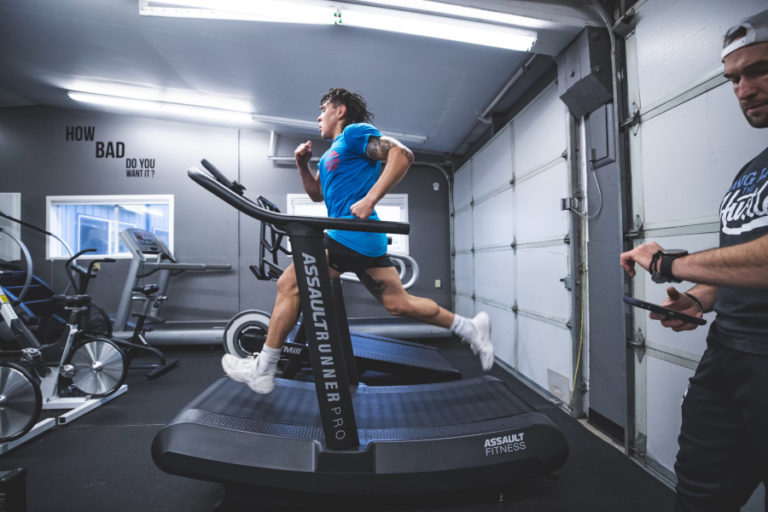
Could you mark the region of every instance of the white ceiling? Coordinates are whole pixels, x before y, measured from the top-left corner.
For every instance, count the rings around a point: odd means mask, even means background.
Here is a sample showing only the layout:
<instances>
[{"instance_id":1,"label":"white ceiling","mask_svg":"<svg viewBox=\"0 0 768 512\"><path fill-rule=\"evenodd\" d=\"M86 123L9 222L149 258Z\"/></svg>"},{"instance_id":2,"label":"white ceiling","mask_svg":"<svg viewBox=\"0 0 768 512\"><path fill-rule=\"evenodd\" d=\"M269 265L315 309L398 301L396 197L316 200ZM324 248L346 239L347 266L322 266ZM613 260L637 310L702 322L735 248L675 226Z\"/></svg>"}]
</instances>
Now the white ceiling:
<instances>
[{"instance_id":1,"label":"white ceiling","mask_svg":"<svg viewBox=\"0 0 768 512\"><path fill-rule=\"evenodd\" d=\"M530 58L530 54L405 35L344 27L139 16L138 0L5 0L0 3L0 107L35 105L69 108L94 108L72 101L65 92L82 84L110 83L249 100L257 114L315 121L321 95L330 87L342 87L362 93L375 115L374 121L381 130L427 136L426 144L410 144L418 152L454 153L479 116L514 74ZM539 30L534 53L555 57L586 25L600 25L587 0L531 1L494 0L450 1L455 3L540 18L547 22L547 28Z\"/></svg>"}]
</instances>

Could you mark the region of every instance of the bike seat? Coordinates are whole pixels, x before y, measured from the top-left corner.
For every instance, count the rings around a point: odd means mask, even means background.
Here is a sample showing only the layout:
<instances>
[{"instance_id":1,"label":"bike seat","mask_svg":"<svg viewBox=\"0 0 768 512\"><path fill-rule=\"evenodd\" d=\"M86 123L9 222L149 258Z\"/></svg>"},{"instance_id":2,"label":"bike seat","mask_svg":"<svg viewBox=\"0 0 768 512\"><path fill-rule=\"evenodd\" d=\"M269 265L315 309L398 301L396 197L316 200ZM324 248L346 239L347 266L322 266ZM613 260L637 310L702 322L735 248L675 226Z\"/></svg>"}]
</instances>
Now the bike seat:
<instances>
[{"instance_id":1,"label":"bike seat","mask_svg":"<svg viewBox=\"0 0 768 512\"><path fill-rule=\"evenodd\" d=\"M158 292L159 290L159 284L150 284L148 285L140 286L132 289L134 290L131 291L143 294L146 298Z\"/></svg>"},{"instance_id":2,"label":"bike seat","mask_svg":"<svg viewBox=\"0 0 768 512\"><path fill-rule=\"evenodd\" d=\"M77 308L84 307L91 303L91 296L87 295L64 295L56 294L50 298L55 302L63 304L67 308Z\"/></svg>"}]
</instances>

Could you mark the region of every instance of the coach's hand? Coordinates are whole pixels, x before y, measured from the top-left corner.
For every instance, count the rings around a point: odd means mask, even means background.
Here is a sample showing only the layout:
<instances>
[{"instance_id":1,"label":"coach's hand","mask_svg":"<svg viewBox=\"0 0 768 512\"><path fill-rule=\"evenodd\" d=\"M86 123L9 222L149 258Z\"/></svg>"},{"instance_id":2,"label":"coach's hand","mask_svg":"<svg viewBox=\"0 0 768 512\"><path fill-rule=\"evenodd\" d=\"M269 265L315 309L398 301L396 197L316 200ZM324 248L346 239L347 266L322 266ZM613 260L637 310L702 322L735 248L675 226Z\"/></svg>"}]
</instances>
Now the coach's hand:
<instances>
[{"instance_id":1,"label":"coach's hand","mask_svg":"<svg viewBox=\"0 0 768 512\"><path fill-rule=\"evenodd\" d=\"M670 286L666 290L668 296L664 300L660 305L688 315L700 318L704 316L702 315L694 301L674 287ZM663 326L671 329L676 332L696 329L698 325L686 322L683 320L675 318L668 318L661 314L650 312L649 317L654 320L660 320Z\"/></svg>"}]
</instances>

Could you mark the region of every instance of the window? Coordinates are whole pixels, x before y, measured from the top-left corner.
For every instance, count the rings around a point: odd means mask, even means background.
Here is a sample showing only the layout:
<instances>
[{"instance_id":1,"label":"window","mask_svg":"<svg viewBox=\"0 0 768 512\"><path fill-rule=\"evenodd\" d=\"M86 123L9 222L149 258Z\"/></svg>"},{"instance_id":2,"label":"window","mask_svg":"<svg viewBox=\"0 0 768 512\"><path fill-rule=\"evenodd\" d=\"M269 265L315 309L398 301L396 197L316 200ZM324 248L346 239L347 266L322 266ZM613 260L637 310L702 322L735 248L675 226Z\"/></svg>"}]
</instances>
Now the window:
<instances>
[{"instance_id":1,"label":"window","mask_svg":"<svg viewBox=\"0 0 768 512\"><path fill-rule=\"evenodd\" d=\"M408 194L388 194L378 202L375 208L380 220L408 223ZM327 216L327 210L324 202L314 202L305 194L287 194L288 214L293 215L323 217ZM388 251L405 254L409 254L408 235L387 235L391 240Z\"/></svg>"},{"instance_id":2,"label":"window","mask_svg":"<svg viewBox=\"0 0 768 512\"><path fill-rule=\"evenodd\" d=\"M89 253L83 257L106 257L129 258L130 254L118 234L127 228L137 228L149 231L156 235L173 251L173 195L149 195L145 196L123 195L115 196L47 196L47 229L64 240L75 253L88 248L96 248L96 252ZM47 259L70 258L69 252L59 243L49 237L47 244Z\"/></svg>"}]
</instances>

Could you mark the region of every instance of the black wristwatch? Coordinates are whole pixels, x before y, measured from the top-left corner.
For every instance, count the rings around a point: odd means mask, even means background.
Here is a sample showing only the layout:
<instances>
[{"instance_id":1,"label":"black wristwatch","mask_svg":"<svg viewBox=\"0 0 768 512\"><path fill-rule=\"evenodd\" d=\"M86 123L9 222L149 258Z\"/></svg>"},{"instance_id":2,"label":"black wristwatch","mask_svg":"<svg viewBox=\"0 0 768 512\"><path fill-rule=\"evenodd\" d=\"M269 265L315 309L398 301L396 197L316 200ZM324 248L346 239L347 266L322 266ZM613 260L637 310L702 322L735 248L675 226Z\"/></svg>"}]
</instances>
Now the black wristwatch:
<instances>
[{"instance_id":1,"label":"black wristwatch","mask_svg":"<svg viewBox=\"0 0 768 512\"><path fill-rule=\"evenodd\" d=\"M673 276L672 271L672 262L678 258L687 255L687 251L679 249L663 250L657 251L653 256L649 268L652 280L657 283L661 283L674 282L678 283L682 281Z\"/></svg>"}]
</instances>

